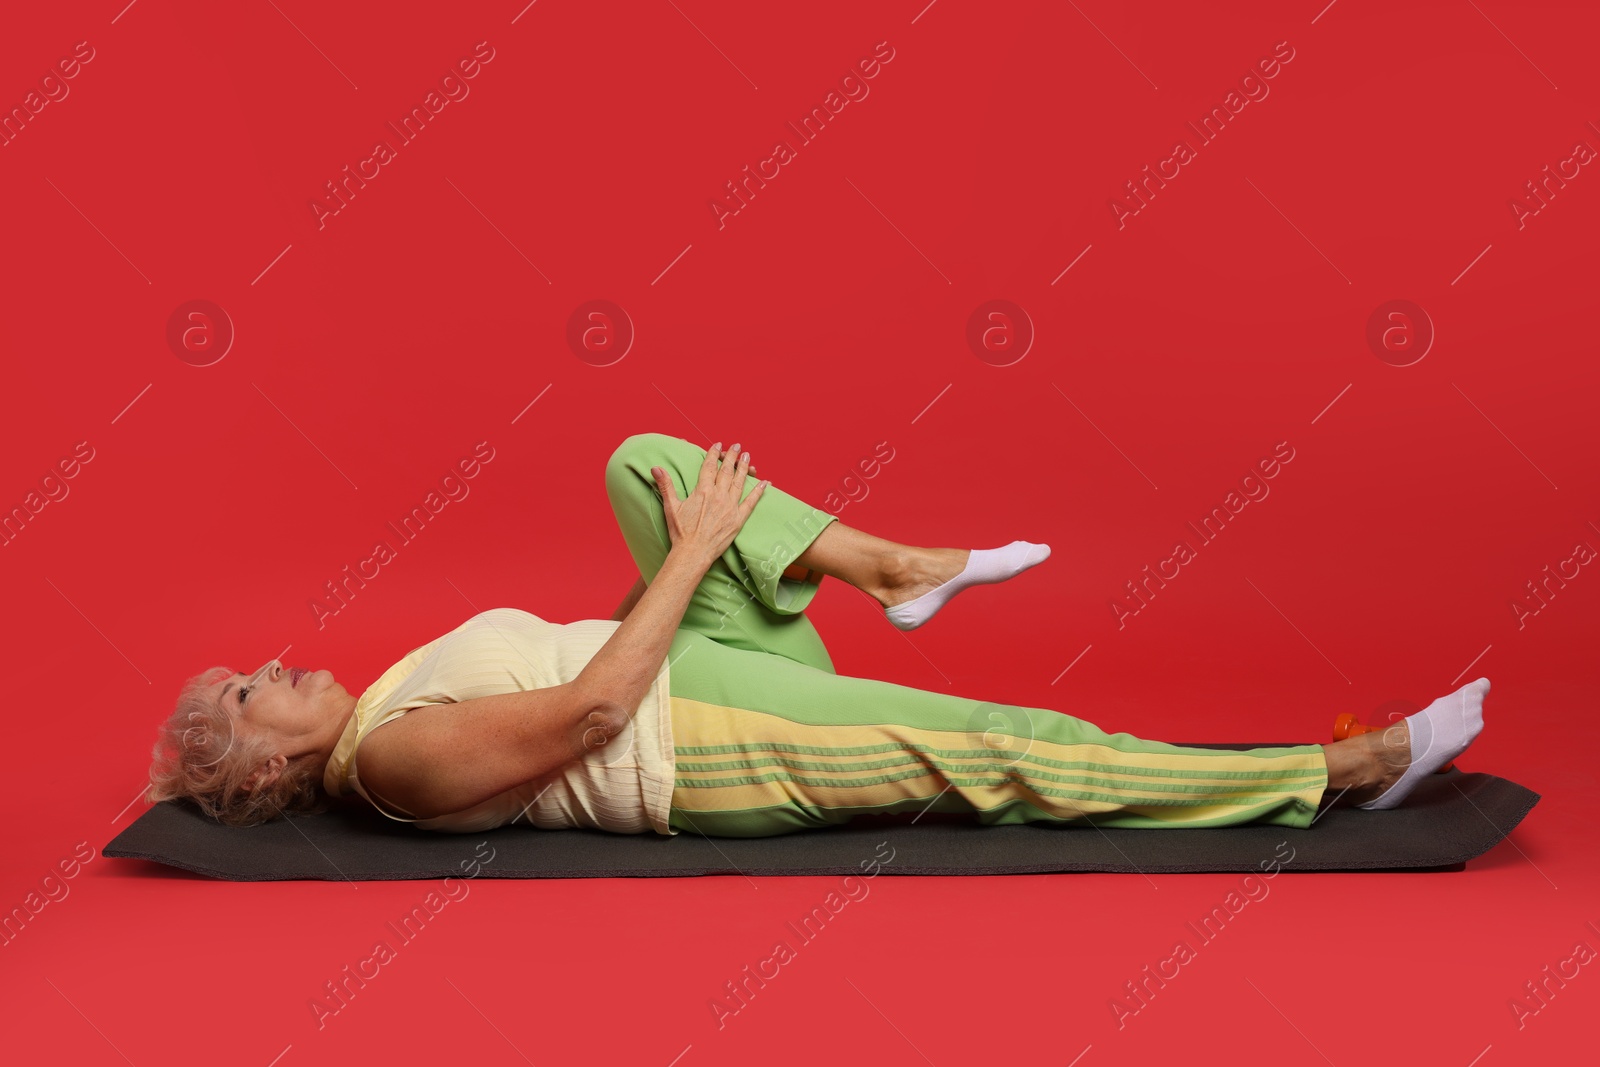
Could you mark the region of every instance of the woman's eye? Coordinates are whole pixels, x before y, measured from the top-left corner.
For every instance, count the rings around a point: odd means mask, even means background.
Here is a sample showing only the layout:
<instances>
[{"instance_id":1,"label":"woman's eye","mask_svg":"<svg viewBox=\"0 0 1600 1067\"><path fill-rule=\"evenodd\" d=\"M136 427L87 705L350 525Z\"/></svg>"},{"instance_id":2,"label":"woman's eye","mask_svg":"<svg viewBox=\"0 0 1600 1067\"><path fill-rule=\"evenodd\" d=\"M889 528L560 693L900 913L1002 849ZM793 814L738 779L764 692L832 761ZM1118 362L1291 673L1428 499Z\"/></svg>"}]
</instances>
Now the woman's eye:
<instances>
[{"instance_id":1,"label":"woman's eye","mask_svg":"<svg viewBox=\"0 0 1600 1067\"><path fill-rule=\"evenodd\" d=\"M246 695L250 692L251 686L246 686L241 688L239 698L241 706L245 703Z\"/></svg>"}]
</instances>

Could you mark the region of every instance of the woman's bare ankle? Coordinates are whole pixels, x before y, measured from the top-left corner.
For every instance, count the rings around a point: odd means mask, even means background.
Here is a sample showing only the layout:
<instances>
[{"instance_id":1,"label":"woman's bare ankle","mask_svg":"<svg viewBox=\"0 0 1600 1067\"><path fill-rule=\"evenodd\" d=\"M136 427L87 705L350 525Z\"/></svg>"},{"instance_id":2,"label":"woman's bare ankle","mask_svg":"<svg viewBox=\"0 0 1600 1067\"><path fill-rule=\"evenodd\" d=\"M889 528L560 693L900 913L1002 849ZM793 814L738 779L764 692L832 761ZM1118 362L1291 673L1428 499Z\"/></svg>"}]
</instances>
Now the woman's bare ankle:
<instances>
[{"instance_id":1,"label":"woman's bare ankle","mask_svg":"<svg viewBox=\"0 0 1600 1067\"><path fill-rule=\"evenodd\" d=\"M1402 776L1409 763L1409 732L1405 723L1399 723L1384 730L1365 733L1323 746L1328 768L1328 789L1332 795L1328 803L1358 804L1368 802L1380 796Z\"/></svg>"},{"instance_id":2,"label":"woman's bare ankle","mask_svg":"<svg viewBox=\"0 0 1600 1067\"><path fill-rule=\"evenodd\" d=\"M1368 735L1360 735L1323 745L1328 772L1326 800L1329 807L1338 804L1349 805L1365 801L1376 795L1372 791L1379 777L1378 763Z\"/></svg>"},{"instance_id":3,"label":"woman's bare ankle","mask_svg":"<svg viewBox=\"0 0 1600 1067\"><path fill-rule=\"evenodd\" d=\"M918 598L961 574L970 555L970 550L962 549L897 546L895 550L885 553L879 589L874 595L886 609Z\"/></svg>"}]
</instances>

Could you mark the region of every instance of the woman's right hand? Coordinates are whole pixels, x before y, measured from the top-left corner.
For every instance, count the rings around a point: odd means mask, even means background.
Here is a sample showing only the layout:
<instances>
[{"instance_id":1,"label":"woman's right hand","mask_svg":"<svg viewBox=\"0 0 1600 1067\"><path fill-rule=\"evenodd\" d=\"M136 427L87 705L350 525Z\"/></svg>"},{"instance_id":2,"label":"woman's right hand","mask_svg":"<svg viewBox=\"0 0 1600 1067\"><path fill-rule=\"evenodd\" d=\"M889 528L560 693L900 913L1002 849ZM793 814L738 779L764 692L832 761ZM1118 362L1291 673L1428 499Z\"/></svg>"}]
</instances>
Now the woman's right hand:
<instances>
[{"instance_id":1,"label":"woman's right hand","mask_svg":"<svg viewBox=\"0 0 1600 1067\"><path fill-rule=\"evenodd\" d=\"M663 507L672 547L696 553L707 568L728 549L758 502L768 482L758 482L741 503L740 497L749 463L749 453L739 453L737 444L724 454L718 442L708 449L695 486L687 498L678 498L676 487L665 469L657 467L651 470L663 499Z\"/></svg>"}]
</instances>

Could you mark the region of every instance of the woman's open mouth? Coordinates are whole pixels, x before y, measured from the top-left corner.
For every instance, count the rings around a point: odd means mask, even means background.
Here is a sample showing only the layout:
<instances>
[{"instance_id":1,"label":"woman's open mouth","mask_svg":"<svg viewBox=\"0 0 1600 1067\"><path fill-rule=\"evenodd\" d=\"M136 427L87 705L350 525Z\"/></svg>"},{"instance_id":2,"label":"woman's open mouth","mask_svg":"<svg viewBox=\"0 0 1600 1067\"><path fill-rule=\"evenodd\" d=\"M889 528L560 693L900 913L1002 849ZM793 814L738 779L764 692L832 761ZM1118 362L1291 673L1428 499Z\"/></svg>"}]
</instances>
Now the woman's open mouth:
<instances>
[{"instance_id":1,"label":"woman's open mouth","mask_svg":"<svg viewBox=\"0 0 1600 1067\"><path fill-rule=\"evenodd\" d=\"M309 672L304 669L296 667L290 669L291 683L291 687L297 687L299 681Z\"/></svg>"}]
</instances>

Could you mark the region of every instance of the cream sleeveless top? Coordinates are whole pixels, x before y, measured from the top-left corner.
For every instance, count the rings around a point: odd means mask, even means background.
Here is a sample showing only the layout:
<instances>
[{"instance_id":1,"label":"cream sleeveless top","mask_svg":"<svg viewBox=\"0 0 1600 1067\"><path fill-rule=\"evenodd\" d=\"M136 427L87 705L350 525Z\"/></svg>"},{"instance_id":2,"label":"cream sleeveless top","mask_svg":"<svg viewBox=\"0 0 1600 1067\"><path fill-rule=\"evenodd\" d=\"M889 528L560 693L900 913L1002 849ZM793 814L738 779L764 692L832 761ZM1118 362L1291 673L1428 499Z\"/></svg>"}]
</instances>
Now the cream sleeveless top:
<instances>
[{"instance_id":1,"label":"cream sleeveless top","mask_svg":"<svg viewBox=\"0 0 1600 1067\"><path fill-rule=\"evenodd\" d=\"M677 833L667 824L676 769L670 723L669 669L665 658L652 686L623 731L598 748L552 772L460 812L421 820L394 815L367 795L358 778L357 751L362 740L375 729L417 707L463 701L483 696L536 689L572 681L621 624L617 621L583 620L563 625L551 623L520 609L496 608L474 616L449 633L410 652L375 681L360 698L324 772L324 788L332 796L356 792L386 816L431 830L469 833L509 824L524 824L543 829L584 828L626 833Z\"/></svg>"}]
</instances>

